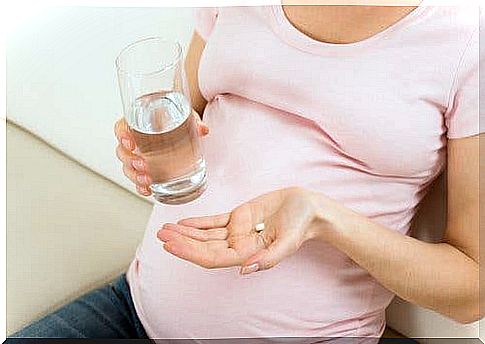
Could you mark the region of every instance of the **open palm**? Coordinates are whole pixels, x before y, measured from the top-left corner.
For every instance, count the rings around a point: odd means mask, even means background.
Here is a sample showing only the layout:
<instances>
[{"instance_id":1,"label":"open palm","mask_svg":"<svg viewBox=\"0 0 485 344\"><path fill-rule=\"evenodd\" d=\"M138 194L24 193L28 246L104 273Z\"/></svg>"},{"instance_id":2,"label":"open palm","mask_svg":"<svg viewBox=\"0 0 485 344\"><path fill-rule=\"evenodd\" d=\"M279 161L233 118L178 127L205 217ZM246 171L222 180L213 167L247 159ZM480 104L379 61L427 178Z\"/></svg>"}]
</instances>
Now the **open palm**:
<instances>
[{"instance_id":1,"label":"open palm","mask_svg":"<svg viewBox=\"0 0 485 344\"><path fill-rule=\"evenodd\" d=\"M311 204L308 200L308 192L297 188L289 188L268 193L242 204L229 213L210 216L183 219L176 224L165 224L157 234L158 238L164 242L164 248L172 254L206 268L219 268L235 266L251 267L249 272L271 268L285 257L294 253L309 236L307 230L312 219L313 211ZM255 228L259 223L264 223L265 229L259 233ZM257 268L253 265L258 262Z\"/></svg>"}]
</instances>

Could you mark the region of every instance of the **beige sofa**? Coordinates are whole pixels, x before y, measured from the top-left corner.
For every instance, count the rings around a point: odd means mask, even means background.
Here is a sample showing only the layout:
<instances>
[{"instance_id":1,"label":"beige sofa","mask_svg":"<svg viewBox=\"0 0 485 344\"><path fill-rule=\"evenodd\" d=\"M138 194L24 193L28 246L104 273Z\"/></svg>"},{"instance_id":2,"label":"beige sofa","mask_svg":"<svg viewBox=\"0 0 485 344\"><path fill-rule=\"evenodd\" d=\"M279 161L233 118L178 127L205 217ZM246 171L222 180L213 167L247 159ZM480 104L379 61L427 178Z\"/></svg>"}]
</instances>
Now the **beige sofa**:
<instances>
[{"instance_id":1,"label":"beige sofa","mask_svg":"<svg viewBox=\"0 0 485 344\"><path fill-rule=\"evenodd\" d=\"M125 270L143 233L145 223L151 210L150 204L82 166L28 133L9 123L7 129L7 332L11 333L31 321L50 311L78 295L106 282Z\"/></svg>"}]
</instances>

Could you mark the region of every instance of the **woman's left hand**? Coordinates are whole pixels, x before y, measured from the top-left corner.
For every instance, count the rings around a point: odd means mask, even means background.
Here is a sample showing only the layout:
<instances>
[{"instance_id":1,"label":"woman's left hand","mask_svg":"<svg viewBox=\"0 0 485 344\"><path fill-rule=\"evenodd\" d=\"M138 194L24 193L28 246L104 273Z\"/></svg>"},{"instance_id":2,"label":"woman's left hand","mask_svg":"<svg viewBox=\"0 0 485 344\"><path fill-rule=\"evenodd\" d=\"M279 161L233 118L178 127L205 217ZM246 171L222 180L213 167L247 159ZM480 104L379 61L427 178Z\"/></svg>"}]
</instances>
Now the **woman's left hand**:
<instances>
[{"instance_id":1,"label":"woman's left hand","mask_svg":"<svg viewBox=\"0 0 485 344\"><path fill-rule=\"evenodd\" d=\"M235 208L232 212L218 215L183 219L176 224L165 224L157 234L158 238L163 241L165 250L178 257L206 268L219 268L235 266L241 266L241 273L246 274L261 270L269 269L277 264L283 259L295 253L305 241L316 237L325 225L325 221L317 217L317 197L321 205L321 196L301 188L286 188L262 195ZM260 223L264 223L264 229L258 233L257 228L261 227Z\"/></svg>"}]
</instances>

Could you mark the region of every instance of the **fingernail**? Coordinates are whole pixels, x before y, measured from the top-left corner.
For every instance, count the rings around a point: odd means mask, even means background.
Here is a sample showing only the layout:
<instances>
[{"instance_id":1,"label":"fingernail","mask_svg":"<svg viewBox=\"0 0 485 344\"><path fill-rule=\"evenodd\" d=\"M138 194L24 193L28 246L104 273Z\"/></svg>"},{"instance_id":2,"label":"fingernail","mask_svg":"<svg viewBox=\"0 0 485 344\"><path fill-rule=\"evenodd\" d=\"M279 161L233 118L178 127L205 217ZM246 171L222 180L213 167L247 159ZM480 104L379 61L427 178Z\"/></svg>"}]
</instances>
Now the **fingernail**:
<instances>
[{"instance_id":1,"label":"fingernail","mask_svg":"<svg viewBox=\"0 0 485 344\"><path fill-rule=\"evenodd\" d=\"M177 250L171 245L167 243L165 243L164 246L165 250L172 254L176 255L177 254Z\"/></svg>"},{"instance_id":2,"label":"fingernail","mask_svg":"<svg viewBox=\"0 0 485 344\"><path fill-rule=\"evenodd\" d=\"M148 196L150 192L147 187L143 186L137 186L138 191L145 196Z\"/></svg>"},{"instance_id":3,"label":"fingernail","mask_svg":"<svg viewBox=\"0 0 485 344\"><path fill-rule=\"evenodd\" d=\"M127 149L131 149L132 148L131 145L131 141L129 139L123 138L121 141L122 145Z\"/></svg>"},{"instance_id":4,"label":"fingernail","mask_svg":"<svg viewBox=\"0 0 485 344\"><path fill-rule=\"evenodd\" d=\"M242 267L240 273L240 274L245 275L256 272L259 270L259 266L258 263L253 263L253 264L246 266Z\"/></svg>"},{"instance_id":5,"label":"fingernail","mask_svg":"<svg viewBox=\"0 0 485 344\"><path fill-rule=\"evenodd\" d=\"M148 179L146 175L139 175L136 177L138 182L141 184L149 184ZM146 187L143 187L143 189L147 190Z\"/></svg>"},{"instance_id":6,"label":"fingernail","mask_svg":"<svg viewBox=\"0 0 485 344\"><path fill-rule=\"evenodd\" d=\"M202 127L203 129L202 128L203 135L207 135L209 132L209 128L208 126L204 124Z\"/></svg>"},{"instance_id":7,"label":"fingernail","mask_svg":"<svg viewBox=\"0 0 485 344\"><path fill-rule=\"evenodd\" d=\"M159 232L156 232L155 235L156 240L161 244L163 245L164 244L166 243L164 241L160 239L159 234Z\"/></svg>"},{"instance_id":8,"label":"fingernail","mask_svg":"<svg viewBox=\"0 0 485 344\"><path fill-rule=\"evenodd\" d=\"M164 230L161 230L156 233L157 240L158 239L160 242L165 243L167 241L166 234Z\"/></svg>"},{"instance_id":9,"label":"fingernail","mask_svg":"<svg viewBox=\"0 0 485 344\"><path fill-rule=\"evenodd\" d=\"M175 225L172 223L166 223L162 225L162 229L166 229L164 230L168 229L173 228Z\"/></svg>"},{"instance_id":10,"label":"fingernail","mask_svg":"<svg viewBox=\"0 0 485 344\"><path fill-rule=\"evenodd\" d=\"M143 161L139 160L133 160L132 164L133 166L136 170L143 171L144 169L144 165Z\"/></svg>"}]
</instances>

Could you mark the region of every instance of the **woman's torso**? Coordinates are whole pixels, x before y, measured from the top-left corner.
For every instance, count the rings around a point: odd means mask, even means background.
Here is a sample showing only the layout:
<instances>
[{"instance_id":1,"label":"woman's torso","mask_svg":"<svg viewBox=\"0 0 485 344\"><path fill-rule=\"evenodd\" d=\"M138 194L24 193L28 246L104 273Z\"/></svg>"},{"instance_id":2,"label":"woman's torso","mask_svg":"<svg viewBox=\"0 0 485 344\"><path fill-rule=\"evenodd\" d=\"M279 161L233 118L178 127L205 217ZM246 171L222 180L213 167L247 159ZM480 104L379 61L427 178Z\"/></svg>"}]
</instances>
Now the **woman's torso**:
<instances>
[{"instance_id":1,"label":"woman's torso","mask_svg":"<svg viewBox=\"0 0 485 344\"><path fill-rule=\"evenodd\" d=\"M201 91L208 102L203 118L212 130L204 142L209 178L208 190L197 201L181 206L155 206L144 236L128 275L137 311L149 335L156 338L192 338L285 336L316 337L379 336L384 326L384 309L393 296L342 253L324 244L311 243L270 271L243 277L238 275L236 269L205 270L171 256L163 250L155 235L161 224L185 217L225 212L240 203L267 191L295 185L319 191L368 217L402 233L407 232L416 208L428 185L441 171L445 162L446 129L444 115L449 106L454 74L473 28L459 16L468 14L454 8L419 8L390 28L363 41L343 45L323 43L311 39L290 24L280 6L268 7L227 7L217 10L217 20L206 13L204 26L212 28L201 61L199 73Z\"/></svg>"}]
</instances>

